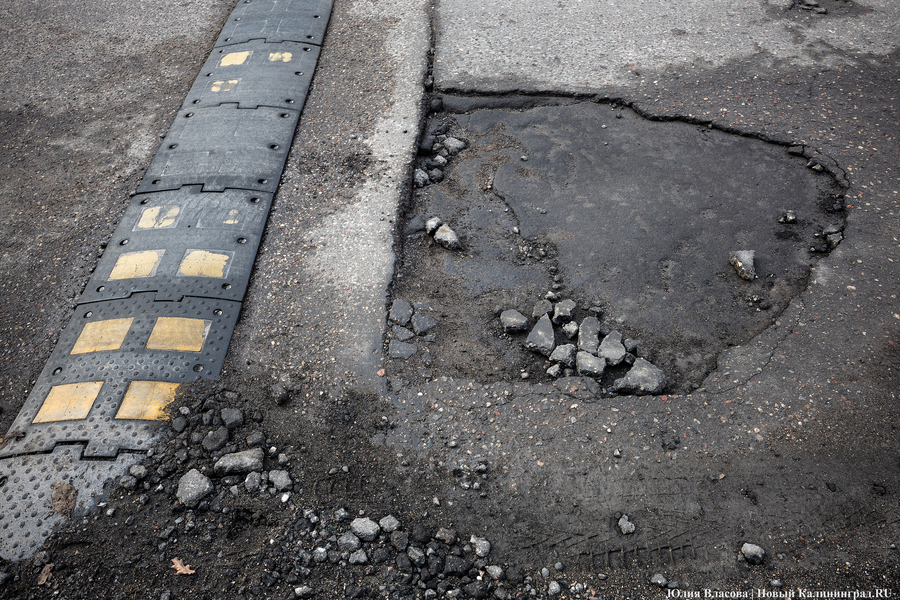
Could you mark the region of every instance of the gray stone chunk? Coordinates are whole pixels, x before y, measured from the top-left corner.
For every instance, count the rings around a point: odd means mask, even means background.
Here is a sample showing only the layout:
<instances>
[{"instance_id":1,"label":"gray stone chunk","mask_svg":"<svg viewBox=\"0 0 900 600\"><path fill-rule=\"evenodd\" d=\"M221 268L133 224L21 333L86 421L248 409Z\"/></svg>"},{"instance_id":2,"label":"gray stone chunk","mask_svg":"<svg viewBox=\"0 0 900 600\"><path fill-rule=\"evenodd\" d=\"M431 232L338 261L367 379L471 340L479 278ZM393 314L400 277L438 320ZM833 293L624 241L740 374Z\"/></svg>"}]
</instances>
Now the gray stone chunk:
<instances>
[{"instance_id":1,"label":"gray stone chunk","mask_svg":"<svg viewBox=\"0 0 900 600\"><path fill-rule=\"evenodd\" d=\"M177 499L184 505L188 507L194 507L205 497L213 491L214 487L211 480L195 469L191 469L190 471L180 478L176 494Z\"/></svg>"},{"instance_id":2,"label":"gray stone chunk","mask_svg":"<svg viewBox=\"0 0 900 600\"><path fill-rule=\"evenodd\" d=\"M606 363L605 359L601 357L597 357L584 351L579 351L576 356L576 367L579 373L594 377L601 377L605 369Z\"/></svg>"},{"instance_id":3,"label":"gray stone chunk","mask_svg":"<svg viewBox=\"0 0 900 600\"><path fill-rule=\"evenodd\" d=\"M500 318L501 324L506 332L519 332L527 330L529 322L526 317L516 310L506 310L501 313Z\"/></svg>"},{"instance_id":4,"label":"gray stone chunk","mask_svg":"<svg viewBox=\"0 0 900 600\"><path fill-rule=\"evenodd\" d=\"M584 319L581 324L579 330L578 345L578 349L589 353L595 355L597 354L599 347L599 340L600 322L596 317L590 316Z\"/></svg>"},{"instance_id":5,"label":"gray stone chunk","mask_svg":"<svg viewBox=\"0 0 900 600\"><path fill-rule=\"evenodd\" d=\"M244 422L243 414L241 410L236 408L225 408L221 410L220 415L224 425L229 431L241 426Z\"/></svg>"},{"instance_id":6,"label":"gray stone chunk","mask_svg":"<svg viewBox=\"0 0 900 600\"><path fill-rule=\"evenodd\" d=\"M572 300L568 299L557 303L554 307L553 323L560 324L571 320L572 314L576 307L576 303Z\"/></svg>"},{"instance_id":7,"label":"gray stone chunk","mask_svg":"<svg viewBox=\"0 0 900 600\"><path fill-rule=\"evenodd\" d=\"M219 459L215 464L213 469L216 474L220 476L236 474L245 474L254 471L262 471L264 454L262 448L254 448L241 452L227 454Z\"/></svg>"},{"instance_id":8,"label":"gray stone chunk","mask_svg":"<svg viewBox=\"0 0 900 600\"><path fill-rule=\"evenodd\" d=\"M408 544L409 537L407 532L398 530L396 530L391 533L390 537L391 545L397 550L401 552L407 548Z\"/></svg>"},{"instance_id":9,"label":"gray stone chunk","mask_svg":"<svg viewBox=\"0 0 900 600\"><path fill-rule=\"evenodd\" d=\"M538 320L538 321L529 334L525 342L525 348L549 357L554 349L555 341L553 327L549 317L545 315Z\"/></svg>"},{"instance_id":10,"label":"gray stone chunk","mask_svg":"<svg viewBox=\"0 0 900 600\"><path fill-rule=\"evenodd\" d=\"M433 168L426 171L431 181L438 183L442 181L444 177L443 169L438 168Z\"/></svg>"},{"instance_id":11,"label":"gray stone chunk","mask_svg":"<svg viewBox=\"0 0 900 600\"><path fill-rule=\"evenodd\" d=\"M354 552L361 547L361 540L351 532L347 532L338 538L337 544L342 551Z\"/></svg>"},{"instance_id":12,"label":"gray stone chunk","mask_svg":"<svg viewBox=\"0 0 900 600\"><path fill-rule=\"evenodd\" d=\"M649 362L641 358L637 358L626 376L615 381L612 387L619 393L642 395L653 394L659 394L664 390L667 384L667 378L662 370L656 367Z\"/></svg>"},{"instance_id":13,"label":"gray stone chunk","mask_svg":"<svg viewBox=\"0 0 900 600\"><path fill-rule=\"evenodd\" d=\"M284 470L274 470L269 472L269 480L275 487L278 491L284 491L290 489L292 485L292 481L288 472Z\"/></svg>"},{"instance_id":14,"label":"gray stone chunk","mask_svg":"<svg viewBox=\"0 0 900 600\"><path fill-rule=\"evenodd\" d=\"M202 442L202 445L207 451L212 452L222 449L227 443L229 439L229 430L225 427L220 427L206 434Z\"/></svg>"},{"instance_id":15,"label":"gray stone chunk","mask_svg":"<svg viewBox=\"0 0 900 600\"><path fill-rule=\"evenodd\" d=\"M418 567L424 566L426 562L426 556L422 550L414 546L410 546L407 550L407 555L412 563Z\"/></svg>"},{"instance_id":16,"label":"gray stone chunk","mask_svg":"<svg viewBox=\"0 0 900 600\"><path fill-rule=\"evenodd\" d=\"M572 339L577 335L579 331L579 327L577 323L573 321L571 321L562 325L562 330L567 339Z\"/></svg>"},{"instance_id":17,"label":"gray stone chunk","mask_svg":"<svg viewBox=\"0 0 900 600\"><path fill-rule=\"evenodd\" d=\"M404 342L408 340L414 336L413 332L406 328L398 325L393 325L392 330L394 337L399 341Z\"/></svg>"},{"instance_id":18,"label":"gray stone chunk","mask_svg":"<svg viewBox=\"0 0 900 600\"><path fill-rule=\"evenodd\" d=\"M558 346L554 349L550 356L550 360L560 363L567 367L573 367L575 364L577 350L574 344L566 344Z\"/></svg>"},{"instance_id":19,"label":"gray stone chunk","mask_svg":"<svg viewBox=\"0 0 900 600\"><path fill-rule=\"evenodd\" d=\"M636 530L636 526L630 522L627 515L623 515L618 521L618 527L622 534L627 535L633 534Z\"/></svg>"},{"instance_id":20,"label":"gray stone chunk","mask_svg":"<svg viewBox=\"0 0 900 600\"><path fill-rule=\"evenodd\" d=\"M416 345L403 342L396 340L390 340L388 350L390 358L395 358L405 360L409 358L415 354L417 350L417 346Z\"/></svg>"},{"instance_id":21,"label":"gray stone chunk","mask_svg":"<svg viewBox=\"0 0 900 600\"><path fill-rule=\"evenodd\" d=\"M470 539L470 544L474 547L476 555L480 558L485 558L491 553L491 543L486 539L472 535Z\"/></svg>"},{"instance_id":22,"label":"gray stone chunk","mask_svg":"<svg viewBox=\"0 0 900 600\"><path fill-rule=\"evenodd\" d=\"M749 543L744 543L741 549L741 553L747 561L751 564L757 565L762 563L765 557L765 550L761 547L755 544Z\"/></svg>"},{"instance_id":23,"label":"gray stone chunk","mask_svg":"<svg viewBox=\"0 0 900 600\"><path fill-rule=\"evenodd\" d=\"M416 187L423 187L429 183L429 179L428 175L424 170L420 169L415 169L413 176L414 178L414 183Z\"/></svg>"},{"instance_id":24,"label":"gray stone chunk","mask_svg":"<svg viewBox=\"0 0 900 600\"><path fill-rule=\"evenodd\" d=\"M380 532L380 527L376 522L368 518L357 518L352 521L350 526L351 532L364 541L372 541L377 538Z\"/></svg>"},{"instance_id":25,"label":"gray stone chunk","mask_svg":"<svg viewBox=\"0 0 900 600\"><path fill-rule=\"evenodd\" d=\"M650 578L650 583L659 587L663 588L667 585L668 581L661 573L656 573Z\"/></svg>"},{"instance_id":26,"label":"gray stone chunk","mask_svg":"<svg viewBox=\"0 0 900 600\"><path fill-rule=\"evenodd\" d=\"M453 137L448 137L441 143L448 151L452 155L458 154L461 151L467 147L467 144L463 141Z\"/></svg>"},{"instance_id":27,"label":"gray stone chunk","mask_svg":"<svg viewBox=\"0 0 900 600\"><path fill-rule=\"evenodd\" d=\"M546 370L546 374L551 377L557 378L561 376L562 372L562 367L558 364L553 364Z\"/></svg>"},{"instance_id":28,"label":"gray stone chunk","mask_svg":"<svg viewBox=\"0 0 900 600\"><path fill-rule=\"evenodd\" d=\"M244 481L244 485L247 491L252 493L256 491L260 488L261 482L261 474L255 471L250 473L246 476Z\"/></svg>"},{"instance_id":29,"label":"gray stone chunk","mask_svg":"<svg viewBox=\"0 0 900 600\"><path fill-rule=\"evenodd\" d=\"M405 300L399 299L395 299L392 304L389 314L390 320L400 326L405 326L410 320L413 314L413 309L410 303Z\"/></svg>"},{"instance_id":30,"label":"gray stone chunk","mask_svg":"<svg viewBox=\"0 0 900 600\"><path fill-rule=\"evenodd\" d=\"M598 355L606 359L607 364L611 366L615 366L621 363L627 353L622 341L622 335L617 331L612 331L605 337L599 347Z\"/></svg>"},{"instance_id":31,"label":"gray stone chunk","mask_svg":"<svg viewBox=\"0 0 900 600\"><path fill-rule=\"evenodd\" d=\"M443 223L441 219L437 217L432 217L427 220L425 226L425 230L428 235L433 235Z\"/></svg>"},{"instance_id":32,"label":"gray stone chunk","mask_svg":"<svg viewBox=\"0 0 900 600\"><path fill-rule=\"evenodd\" d=\"M455 543L457 538L457 534L456 530L441 527L434 535L434 538L447 544L451 545Z\"/></svg>"},{"instance_id":33,"label":"gray stone chunk","mask_svg":"<svg viewBox=\"0 0 900 600\"><path fill-rule=\"evenodd\" d=\"M379 525L382 531L386 533L392 533L397 530L400 525L400 521L391 515L388 515L379 520Z\"/></svg>"},{"instance_id":34,"label":"gray stone chunk","mask_svg":"<svg viewBox=\"0 0 900 600\"><path fill-rule=\"evenodd\" d=\"M750 250L744 251L735 251L731 252L729 261L741 278L750 281L756 278L756 273L754 263L755 255L755 251Z\"/></svg>"},{"instance_id":35,"label":"gray stone chunk","mask_svg":"<svg viewBox=\"0 0 900 600\"><path fill-rule=\"evenodd\" d=\"M442 246L451 250L458 250L462 248L461 242L454 230L444 223L434 232L434 239Z\"/></svg>"},{"instance_id":36,"label":"gray stone chunk","mask_svg":"<svg viewBox=\"0 0 900 600\"><path fill-rule=\"evenodd\" d=\"M295 596L303 600L307 600L315 596L315 591L308 586L301 586L294 589Z\"/></svg>"},{"instance_id":37,"label":"gray stone chunk","mask_svg":"<svg viewBox=\"0 0 900 600\"><path fill-rule=\"evenodd\" d=\"M553 310L553 304L549 300L543 299L534 305L532 313L532 317L539 320L542 316L550 314Z\"/></svg>"},{"instance_id":38,"label":"gray stone chunk","mask_svg":"<svg viewBox=\"0 0 900 600\"><path fill-rule=\"evenodd\" d=\"M425 334L437 325L437 323L435 319L428 315L417 313L412 316L411 322L414 333L421 336Z\"/></svg>"},{"instance_id":39,"label":"gray stone chunk","mask_svg":"<svg viewBox=\"0 0 900 600\"><path fill-rule=\"evenodd\" d=\"M355 565L363 565L368 563L368 557L365 551L360 549L351 554L349 558L349 563Z\"/></svg>"}]
</instances>

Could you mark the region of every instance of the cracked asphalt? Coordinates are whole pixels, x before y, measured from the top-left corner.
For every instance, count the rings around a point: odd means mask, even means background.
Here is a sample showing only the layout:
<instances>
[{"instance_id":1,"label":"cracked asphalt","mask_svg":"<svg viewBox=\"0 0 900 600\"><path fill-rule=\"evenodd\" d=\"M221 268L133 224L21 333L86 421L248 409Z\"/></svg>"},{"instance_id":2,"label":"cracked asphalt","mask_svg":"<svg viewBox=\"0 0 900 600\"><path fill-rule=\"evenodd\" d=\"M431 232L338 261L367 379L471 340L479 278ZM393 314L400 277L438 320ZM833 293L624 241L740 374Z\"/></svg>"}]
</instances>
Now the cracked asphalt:
<instances>
[{"instance_id":1,"label":"cracked asphalt","mask_svg":"<svg viewBox=\"0 0 900 600\"><path fill-rule=\"evenodd\" d=\"M897 5L885 0L822 0L825 16L801 9L798 2L781 0L730 3L699 1L670 6L649 2L417 3L338 1L221 379L191 386L173 404L199 414L206 399L234 392L247 415L258 411L267 446L290 449L295 507L361 511L477 533L491 540L497 562L526 567L540 598L549 593L540 569L564 561L571 584L561 597L586 597L588 584L605 598L665 596L647 581L657 571L688 589L757 590L778 579L787 588L894 590L900 575L900 458L897 447L900 309L897 301L900 59ZM432 98L466 97L496 110L527 111L515 98L542 96L628 107L650 122L676 120L782 145L803 144L845 184L845 240L812 268L807 285L762 333L717 355L715 368L694 393L598 399L583 381L496 380L491 364L414 380L383 358L385 315L392 295L417 277L427 286L442 276L406 263L402 226L419 198L410 182L419 131ZM99 253L231 7L201 2L176 7L90 4L91 21L46 2L46 12L6 6L3 44L10 84L2 91L2 316L2 423L6 430L42 367ZM3 564L2 597L131 597L170 590L173 597L292 597L294 586L262 577L264 549L292 514L273 499L230 497L227 484L217 482L217 502L264 517L235 533L209 510L209 540L186 532L161 550L156 536L179 514L173 490L187 469L212 467L211 454L178 452L197 445L165 427L154 457L134 457L158 469L136 493L113 482L48 541L42 563ZM336 566L318 570L319 597L341 597L351 582L380 597L425 595L422 588L368 586L362 567ZM769 554L764 565L751 566L736 557L743 541L761 544ZM191 557L198 576L175 579L167 565L172 556ZM37 586L37 576L49 561L59 574L49 586ZM627 513L638 530L627 537L615 525ZM273 383L290 391L287 404L275 404ZM93 509L99 500L118 510L115 519ZM466 297L446 310L466 313ZM378 570L376 581L396 583Z\"/></svg>"}]
</instances>

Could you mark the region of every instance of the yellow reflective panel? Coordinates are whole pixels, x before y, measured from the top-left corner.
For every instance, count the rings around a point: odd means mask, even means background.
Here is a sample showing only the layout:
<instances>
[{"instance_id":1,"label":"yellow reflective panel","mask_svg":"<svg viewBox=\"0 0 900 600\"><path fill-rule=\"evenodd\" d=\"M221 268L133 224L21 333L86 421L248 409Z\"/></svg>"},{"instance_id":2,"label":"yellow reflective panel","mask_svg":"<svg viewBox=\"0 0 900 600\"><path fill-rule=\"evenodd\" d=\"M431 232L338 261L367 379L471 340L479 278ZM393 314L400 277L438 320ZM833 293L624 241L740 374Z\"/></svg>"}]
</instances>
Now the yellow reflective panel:
<instances>
[{"instance_id":1,"label":"yellow reflective panel","mask_svg":"<svg viewBox=\"0 0 900 600\"><path fill-rule=\"evenodd\" d=\"M150 381L131 381L115 418L120 419L158 420L165 418L164 410L167 405L173 401L179 384L173 383Z\"/></svg>"},{"instance_id":2,"label":"yellow reflective panel","mask_svg":"<svg viewBox=\"0 0 900 600\"><path fill-rule=\"evenodd\" d=\"M52 387L48 395L32 423L42 423L69 420L78 420L86 418L103 385L103 381L70 384Z\"/></svg>"},{"instance_id":3,"label":"yellow reflective panel","mask_svg":"<svg viewBox=\"0 0 900 600\"><path fill-rule=\"evenodd\" d=\"M146 251L127 253L120 255L109 277L109 280L129 279L133 278L146 277L154 275L159 263L164 250L150 250Z\"/></svg>"},{"instance_id":4,"label":"yellow reflective panel","mask_svg":"<svg viewBox=\"0 0 900 600\"><path fill-rule=\"evenodd\" d=\"M233 90L239 82L239 78L234 80L220 81L216 81L211 84L210 91L217 93L218 92L227 92Z\"/></svg>"},{"instance_id":5,"label":"yellow reflective panel","mask_svg":"<svg viewBox=\"0 0 900 600\"><path fill-rule=\"evenodd\" d=\"M179 274L187 276L220 278L224 277L226 266L230 257L228 254L211 252L204 250L188 250L183 259L179 268Z\"/></svg>"},{"instance_id":6,"label":"yellow reflective panel","mask_svg":"<svg viewBox=\"0 0 900 600\"><path fill-rule=\"evenodd\" d=\"M136 229L156 229L169 228L174 226L180 211L180 206L157 206L144 209L137 225Z\"/></svg>"},{"instance_id":7,"label":"yellow reflective panel","mask_svg":"<svg viewBox=\"0 0 900 600\"><path fill-rule=\"evenodd\" d=\"M292 53L288 52L273 52L275 53L270 53L268 59L273 62L290 62L292 58Z\"/></svg>"},{"instance_id":8,"label":"yellow reflective panel","mask_svg":"<svg viewBox=\"0 0 900 600\"><path fill-rule=\"evenodd\" d=\"M121 318L86 323L70 354L78 354L114 350L120 348L135 318Z\"/></svg>"},{"instance_id":9,"label":"yellow reflective panel","mask_svg":"<svg viewBox=\"0 0 900 600\"><path fill-rule=\"evenodd\" d=\"M210 321L199 319L172 317L160 317L154 326L146 346L147 349L199 352L202 348L210 326Z\"/></svg>"},{"instance_id":10,"label":"yellow reflective panel","mask_svg":"<svg viewBox=\"0 0 900 600\"><path fill-rule=\"evenodd\" d=\"M222 224L235 225L239 223L240 213L239 209L230 209L227 214Z\"/></svg>"},{"instance_id":11,"label":"yellow reflective panel","mask_svg":"<svg viewBox=\"0 0 900 600\"><path fill-rule=\"evenodd\" d=\"M241 52L238 52L226 54L219 62L219 66L233 66L242 65L249 57L252 53L252 51L245 51Z\"/></svg>"}]
</instances>

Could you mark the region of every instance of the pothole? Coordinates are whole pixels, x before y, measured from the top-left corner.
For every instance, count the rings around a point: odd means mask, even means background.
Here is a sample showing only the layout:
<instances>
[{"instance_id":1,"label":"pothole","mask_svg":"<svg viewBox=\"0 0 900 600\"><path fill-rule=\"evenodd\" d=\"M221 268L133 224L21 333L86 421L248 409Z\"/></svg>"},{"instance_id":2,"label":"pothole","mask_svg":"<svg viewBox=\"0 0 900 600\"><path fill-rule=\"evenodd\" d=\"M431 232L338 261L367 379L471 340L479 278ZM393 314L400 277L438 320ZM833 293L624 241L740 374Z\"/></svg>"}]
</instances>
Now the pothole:
<instances>
[{"instance_id":1,"label":"pothole","mask_svg":"<svg viewBox=\"0 0 900 600\"><path fill-rule=\"evenodd\" d=\"M746 343L769 326L807 285L811 268L843 239L844 215L842 190L828 170L802 148L790 148L687 123L651 121L620 105L564 101L552 107L471 109L456 98L460 113L438 113L428 121L417 163L419 180L401 228L400 263L393 285L393 297L413 303L416 314L431 316L437 324L415 336L396 326L388 335L415 346L415 353L393 359L390 371L412 382L439 376L468 377L484 382L523 378L545 382L578 371L525 348L525 339L540 315L539 302L574 301L570 319L578 325L592 315L599 320L599 341L612 332L620 334L629 351L623 362L598 377L601 393L612 393L613 383L627 372L636 356L662 369L669 380L666 391L684 393L699 386L725 348ZM462 249L446 249L423 229L426 219L439 218L458 234ZM756 277L745 281L729 261L733 252L753 251ZM505 332L498 315L515 309L529 320L523 333ZM568 319L563 317L554 329L554 345L578 344L578 333L570 339L562 326Z\"/></svg>"}]
</instances>

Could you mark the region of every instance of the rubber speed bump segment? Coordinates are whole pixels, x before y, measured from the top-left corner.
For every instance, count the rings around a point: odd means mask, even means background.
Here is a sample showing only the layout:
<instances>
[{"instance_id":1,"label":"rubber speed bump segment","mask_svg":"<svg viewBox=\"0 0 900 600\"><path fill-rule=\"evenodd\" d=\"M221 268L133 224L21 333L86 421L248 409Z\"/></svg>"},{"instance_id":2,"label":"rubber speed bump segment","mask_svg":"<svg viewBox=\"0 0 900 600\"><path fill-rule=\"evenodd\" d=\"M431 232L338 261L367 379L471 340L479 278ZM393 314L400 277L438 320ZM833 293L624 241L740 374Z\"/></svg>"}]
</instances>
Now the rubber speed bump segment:
<instances>
[{"instance_id":1,"label":"rubber speed bump segment","mask_svg":"<svg viewBox=\"0 0 900 600\"><path fill-rule=\"evenodd\" d=\"M227 103L236 103L240 109L257 108L261 106L278 107L294 110L302 110L320 50L318 46L293 42L269 44L260 39L214 50L189 93L186 105L197 108L214 107Z\"/></svg>"},{"instance_id":2,"label":"rubber speed bump segment","mask_svg":"<svg viewBox=\"0 0 900 600\"><path fill-rule=\"evenodd\" d=\"M290 41L318 45L322 45L333 5L332 0L239 0L216 42L216 47L242 43L255 39L261 39L268 43L277 43Z\"/></svg>"},{"instance_id":3,"label":"rubber speed bump segment","mask_svg":"<svg viewBox=\"0 0 900 600\"><path fill-rule=\"evenodd\" d=\"M137 192L144 193L177 189L186 185L201 185L204 191L222 191L231 188L274 193L277 188L298 119L300 111L270 107L243 109L232 103L208 108L187 108L180 111L146 173Z\"/></svg>"},{"instance_id":4,"label":"rubber speed bump segment","mask_svg":"<svg viewBox=\"0 0 900 600\"><path fill-rule=\"evenodd\" d=\"M122 219L82 295L81 303L126 298L135 293L156 292L156 300L178 301L187 296L241 301L244 296L272 198L272 194L241 190L227 190L221 193L202 193L200 186L189 186L177 190L135 196ZM145 263L137 260L150 253Z\"/></svg>"}]
</instances>

